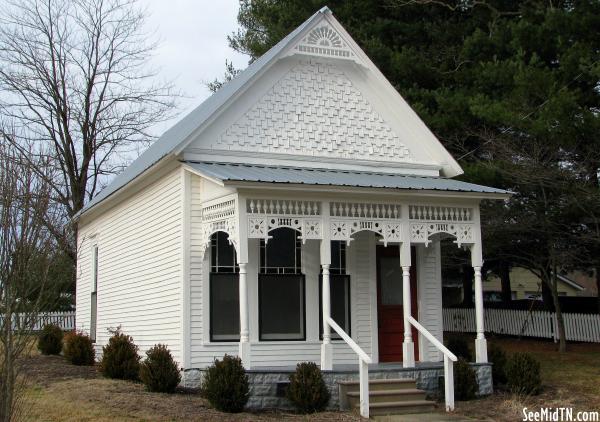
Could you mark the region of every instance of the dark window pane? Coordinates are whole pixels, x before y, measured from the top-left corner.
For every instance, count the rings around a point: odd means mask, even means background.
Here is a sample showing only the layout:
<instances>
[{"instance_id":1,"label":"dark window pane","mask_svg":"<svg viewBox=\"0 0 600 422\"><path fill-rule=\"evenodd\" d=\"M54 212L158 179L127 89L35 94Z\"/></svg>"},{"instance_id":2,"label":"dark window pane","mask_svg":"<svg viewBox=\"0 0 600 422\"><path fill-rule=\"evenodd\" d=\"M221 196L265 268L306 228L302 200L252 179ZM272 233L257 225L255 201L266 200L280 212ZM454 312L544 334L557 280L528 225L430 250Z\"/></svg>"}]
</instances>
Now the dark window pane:
<instances>
[{"instance_id":1,"label":"dark window pane","mask_svg":"<svg viewBox=\"0 0 600 422\"><path fill-rule=\"evenodd\" d=\"M266 247L266 255L268 267L295 267L295 254L296 232L291 229L280 229L273 232L273 238L268 240Z\"/></svg>"},{"instance_id":2,"label":"dark window pane","mask_svg":"<svg viewBox=\"0 0 600 422\"><path fill-rule=\"evenodd\" d=\"M273 231L269 234L273 237L267 241L261 240L261 257L260 272L264 274L297 274L301 272L301 242L296 231L289 228L281 228Z\"/></svg>"},{"instance_id":3,"label":"dark window pane","mask_svg":"<svg viewBox=\"0 0 600 422\"><path fill-rule=\"evenodd\" d=\"M90 333L90 338L92 342L96 342L97 320L97 293L92 291L91 296L91 310Z\"/></svg>"},{"instance_id":4,"label":"dark window pane","mask_svg":"<svg viewBox=\"0 0 600 422\"><path fill-rule=\"evenodd\" d=\"M330 272L334 274L346 274L346 241L331 241L331 261Z\"/></svg>"},{"instance_id":5,"label":"dark window pane","mask_svg":"<svg viewBox=\"0 0 600 422\"><path fill-rule=\"evenodd\" d=\"M402 269L399 264L397 257L380 257L380 288L381 304L386 305L403 305L403 286Z\"/></svg>"},{"instance_id":6,"label":"dark window pane","mask_svg":"<svg viewBox=\"0 0 600 422\"><path fill-rule=\"evenodd\" d=\"M237 274L217 273L213 273L210 277L210 332L212 341L238 341L240 332L239 324L240 320L239 315L239 282Z\"/></svg>"},{"instance_id":7,"label":"dark window pane","mask_svg":"<svg viewBox=\"0 0 600 422\"><path fill-rule=\"evenodd\" d=\"M347 275L338 275L332 274L330 277L330 300L331 318L349 335L351 335L350 326L350 277ZM322 278L321 276L319 286L319 316L321 339L322 337L323 330L322 317ZM331 332L332 338L339 339L339 336L332 328Z\"/></svg>"},{"instance_id":8,"label":"dark window pane","mask_svg":"<svg viewBox=\"0 0 600 422\"><path fill-rule=\"evenodd\" d=\"M224 232L216 232L211 237L211 272L235 272L239 271L237 265L235 248L230 244L228 239L229 235Z\"/></svg>"},{"instance_id":9,"label":"dark window pane","mask_svg":"<svg viewBox=\"0 0 600 422\"><path fill-rule=\"evenodd\" d=\"M305 340L304 277L296 275L259 275L259 282L260 295L259 299L260 325L260 340Z\"/></svg>"}]
</instances>

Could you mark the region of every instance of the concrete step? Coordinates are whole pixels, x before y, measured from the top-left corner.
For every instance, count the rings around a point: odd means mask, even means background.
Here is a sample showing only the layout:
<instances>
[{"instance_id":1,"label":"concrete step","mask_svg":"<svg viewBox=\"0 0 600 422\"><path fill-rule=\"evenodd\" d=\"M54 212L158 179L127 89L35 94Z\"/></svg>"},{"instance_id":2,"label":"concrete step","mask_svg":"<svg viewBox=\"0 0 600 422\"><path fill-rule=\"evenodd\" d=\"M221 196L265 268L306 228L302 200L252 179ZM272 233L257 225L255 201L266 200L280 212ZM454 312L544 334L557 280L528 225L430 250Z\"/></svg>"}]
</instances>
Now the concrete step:
<instances>
[{"instance_id":1,"label":"concrete step","mask_svg":"<svg viewBox=\"0 0 600 422\"><path fill-rule=\"evenodd\" d=\"M414 414L417 413L429 413L435 411L435 404L433 401L423 400L412 400L408 401L394 401L370 403L369 408L369 412L371 416L382 415ZM354 409L359 412L359 404L355 404Z\"/></svg>"},{"instance_id":2,"label":"concrete step","mask_svg":"<svg viewBox=\"0 0 600 422\"><path fill-rule=\"evenodd\" d=\"M370 403L388 402L411 401L424 400L426 399L426 395L424 391L418 389L408 388L402 388L404 389L388 390L381 390L369 391L369 399ZM348 400L351 406L353 406L360 402L360 393L355 391L347 393Z\"/></svg>"},{"instance_id":3,"label":"concrete step","mask_svg":"<svg viewBox=\"0 0 600 422\"><path fill-rule=\"evenodd\" d=\"M412 379L371 379L369 382L369 390L372 391L390 390L409 389L416 389L416 382ZM358 381L339 381L338 383L344 393L351 392L358 392L360 389Z\"/></svg>"}]
</instances>

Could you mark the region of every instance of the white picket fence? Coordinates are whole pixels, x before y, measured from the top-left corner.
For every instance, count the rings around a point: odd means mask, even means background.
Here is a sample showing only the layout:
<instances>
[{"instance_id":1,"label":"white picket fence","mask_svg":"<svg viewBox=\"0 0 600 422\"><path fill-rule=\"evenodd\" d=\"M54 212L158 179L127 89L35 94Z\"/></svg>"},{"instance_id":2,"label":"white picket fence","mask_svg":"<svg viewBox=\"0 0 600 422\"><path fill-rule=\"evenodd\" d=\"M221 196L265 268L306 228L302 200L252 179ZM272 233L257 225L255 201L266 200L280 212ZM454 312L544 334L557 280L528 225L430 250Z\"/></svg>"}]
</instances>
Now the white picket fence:
<instances>
[{"instance_id":1,"label":"white picket fence","mask_svg":"<svg viewBox=\"0 0 600 422\"><path fill-rule=\"evenodd\" d=\"M534 311L502 309L490 309L484 309L484 321L485 331L491 333L529 337L550 338L557 342L558 336L555 313L546 311ZM600 315L596 314L562 313L565 324L566 339L570 341L593 342L600 343ZM471 308L443 308L443 315L444 330L451 332L476 332L475 310Z\"/></svg>"},{"instance_id":2,"label":"white picket fence","mask_svg":"<svg viewBox=\"0 0 600 422\"><path fill-rule=\"evenodd\" d=\"M53 324L59 326L62 330L67 331L75 329L75 312L51 312L37 315L34 321L30 322L26 320L32 317L29 315L13 315L13 328L26 326L34 331L39 331L47 324ZM3 323L3 316L0 314L0 323Z\"/></svg>"}]
</instances>

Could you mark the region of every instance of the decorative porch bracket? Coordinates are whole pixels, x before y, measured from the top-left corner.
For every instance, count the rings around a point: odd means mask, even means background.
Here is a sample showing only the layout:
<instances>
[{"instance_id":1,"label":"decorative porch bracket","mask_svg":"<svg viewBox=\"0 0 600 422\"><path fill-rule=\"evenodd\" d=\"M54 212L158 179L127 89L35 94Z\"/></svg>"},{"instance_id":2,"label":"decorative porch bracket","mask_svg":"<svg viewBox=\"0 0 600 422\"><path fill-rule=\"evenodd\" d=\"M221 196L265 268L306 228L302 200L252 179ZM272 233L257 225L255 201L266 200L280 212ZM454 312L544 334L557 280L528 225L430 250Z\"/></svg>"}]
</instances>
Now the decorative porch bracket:
<instances>
[{"instance_id":1,"label":"decorative porch bracket","mask_svg":"<svg viewBox=\"0 0 600 422\"><path fill-rule=\"evenodd\" d=\"M239 252L239 240L237 208L237 195L229 195L213 201L209 201L201 205L201 230L202 236L200 252L201 259L203 259L204 255L210 244L210 239L213 234L220 231L227 233L229 242L233 245L235 249Z\"/></svg>"},{"instance_id":2,"label":"decorative porch bracket","mask_svg":"<svg viewBox=\"0 0 600 422\"><path fill-rule=\"evenodd\" d=\"M401 206L397 204L368 203L332 202L330 208L330 222L329 227L331 240L340 240L349 243L351 242L355 234L361 231L371 231L380 235L385 246L389 243L402 241L402 219Z\"/></svg>"},{"instance_id":3,"label":"decorative porch bracket","mask_svg":"<svg viewBox=\"0 0 600 422\"><path fill-rule=\"evenodd\" d=\"M446 206L424 205L409 205L410 242L423 244L427 247L431 242L431 236L441 233L445 233L455 237L455 242L458 247L467 244L471 244L475 242L475 232L478 228L473 219L475 212L475 208Z\"/></svg>"},{"instance_id":4,"label":"decorative porch bracket","mask_svg":"<svg viewBox=\"0 0 600 422\"><path fill-rule=\"evenodd\" d=\"M269 233L273 230L284 227L290 228L298 231L303 242L310 239L322 239L323 229L323 224L321 216L321 203L316 201L292 200L250 199L249 197L246 201L247 225L248 238L258 238L266 241L270 238Z\"/></svg>"}]
</instances>

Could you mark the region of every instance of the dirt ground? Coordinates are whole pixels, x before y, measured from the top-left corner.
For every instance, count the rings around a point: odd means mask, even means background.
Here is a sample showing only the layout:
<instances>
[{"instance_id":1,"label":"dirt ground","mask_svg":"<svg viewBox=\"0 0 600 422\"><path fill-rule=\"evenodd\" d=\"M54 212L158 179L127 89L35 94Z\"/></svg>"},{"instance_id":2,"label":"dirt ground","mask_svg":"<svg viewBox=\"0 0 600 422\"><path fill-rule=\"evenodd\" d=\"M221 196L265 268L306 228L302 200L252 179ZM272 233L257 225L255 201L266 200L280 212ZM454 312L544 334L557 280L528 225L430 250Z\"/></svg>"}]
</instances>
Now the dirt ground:
<instances>
[{"instance_id":1,"label":"dirt ground","mask_svg":"<svg viewBox=\"0 0 600 422\"><path fill-rule=\"evenodd\" d=\"M573 407L574 414L579 411L600 411L600 344L580 343L569 343L565 354L557 353L557 345L550 341L542 341L527 339L520 340L513 338L488 338L488 344L495 343L502 347L508 354L516 352L529 352L540 361L543 389L542 393L536 396L519 396L503 391L498 391L491 396L481 399L465 402L457 402L456 409L456 414L466 416L478 420L501 421L523 421L523 408L527 407L531 411L539 411L541 407Z\"/></svg>"},{"instance_id":2,"label":"dirt ground","mask_svg":"<svg viewBox=\"0 0 600 422\"><path fill-rule=\"evenodd\" d=\"M29 382L24 399L24 419L28 421L104 421L108 422L127 421L201 421L222 420L233 421L292 420L329 421L355 421L361 419L351 413L335 412L326 412L308 416L279 412L227 414L214 410L197 394L183 391L173 394L150 393L145 390L142 384L123 381L105 379L97 371L96 367L80 367L68 364L62 356L42 356L38 355L28 358L25 364Z\"/></svg>"},{"instance_id":3,"label":"dirt ground","mask_svg":"<svg viewBox=\"0 0 600 422\"><path fill-rule=\"evenodd\" d=\"M104 421L108 422L131 421L205 421L215 420L238 421L295 420L320 421L356 421L361 419L352 413L338 412L327 412L307 416L281 412L270 412L227 414L212 409L198 394L182 391L172 395L146 392L142 384L106 379L98 374L96 367L79 367L69 364L60 356L46 356L34 355L25 361L28 382L23 401L23 416L26 421ZM543 341L502 338L490 338L489 342L498 344L510 354L519 351L528 351L540 360L542 371L543 391L539 396L520 397L501 390L488 397L467 402L457 402L455 416L471 420L504 421L522 421L522 409L538 410L542 407L573 407L575 411L600 410L600 344L569 344L567 354L558 354L555 343Z\"/></svg>"}]
</instances>

